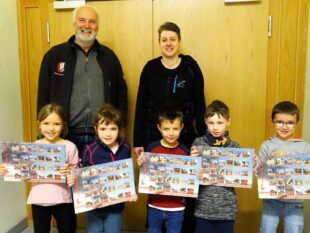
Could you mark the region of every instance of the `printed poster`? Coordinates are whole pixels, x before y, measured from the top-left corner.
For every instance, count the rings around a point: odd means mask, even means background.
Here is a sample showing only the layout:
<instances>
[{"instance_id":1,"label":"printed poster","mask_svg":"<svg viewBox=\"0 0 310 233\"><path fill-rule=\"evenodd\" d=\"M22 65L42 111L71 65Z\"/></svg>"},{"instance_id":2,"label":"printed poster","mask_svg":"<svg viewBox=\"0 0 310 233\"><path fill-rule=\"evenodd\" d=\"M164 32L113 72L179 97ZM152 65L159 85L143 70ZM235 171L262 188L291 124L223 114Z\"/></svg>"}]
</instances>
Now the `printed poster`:
<instances>
[{"instance_id":1,"label":"printed poster","mask_svg":"<svg viewBox=\"0 0 310 233\"><path fill-rule=\"evenodd\" d=\"M9 172L4 176L4 181L21 181L34 182L57 183L66 183L66 178L59 171L60 167L64 165L66 160L65 145L59 144L52 144L30 143L2 143L2 160Z\"/></svg>"},{"instance_id":2,"label":"printed poster","mask_svg":"<svg viewBox=\"0 0 310 233\"><path fill-rule=\"evenodd\" d=\"M278 199L280 198L285 199L310 199L310 155L291 155L289 156L269 156L264 159L260 161L261 166L258 167L258 184L259 198Z\"/></svg>"},{"instance_id":3,"label":"printed poster","mask_svg":"<svg viewBox=\"0 0 310 233\"><path fill-rule=\"evenodd\" d=\"M126 159L113 162L76 169L76 175L77 179L75 184L72 188L74 201L75 213L79 213L127 201L137 197L135 189L133 166L132 159Z\"/></svg>"},{"instance_id":4,"label":"printed poster","mask_svg":"<svg viewBox=\"0 0 310 233\"><path fill-rule=\"evenodd\" d=\"M251 188L252 186L254 153L254 149L232 148L213 147L203 146L196 146L202 156L202 166L203 176L201 181L200 179L200 185L209 185L222 186L244 188Z\"/></svg>"},{"instance_id":5,"label":"printed poster","mask_svg":"<svg viewBox=\"0 0 310 233\"><path fill-rule=\"evenodd\" d=\"M142 193L155 194L176 196L191 197L197 197L198 195L199 181L198 183L197 172L201 165L201 157L194 157L178 155L173 155L153 153L142 153L142 157L144 161L140 168L139 185L139 192Z\"/></svg>"}]
</instances>

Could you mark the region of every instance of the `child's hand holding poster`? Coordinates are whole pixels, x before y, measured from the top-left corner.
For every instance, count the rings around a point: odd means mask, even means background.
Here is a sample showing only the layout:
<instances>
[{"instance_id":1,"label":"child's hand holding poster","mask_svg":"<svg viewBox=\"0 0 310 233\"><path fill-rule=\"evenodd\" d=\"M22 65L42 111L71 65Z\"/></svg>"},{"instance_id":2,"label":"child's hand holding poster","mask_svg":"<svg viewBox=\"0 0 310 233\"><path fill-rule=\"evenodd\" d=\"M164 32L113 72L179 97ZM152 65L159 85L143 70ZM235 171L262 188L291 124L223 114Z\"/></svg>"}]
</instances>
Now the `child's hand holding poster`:
<instances>
[{"instance_id":1,"label":"child's hand holding poster","mask_svg":"<svg viewBox=\"0 0 310 233\"><path fill-rule=\"evenodd\" d=\"M200 180L200 185L210 185L223 186L245 188L251 188L252 184L253 170L253 165L254 149L231 148L211 147L197 146L199 153L202 157L202 176Z\"/></svg>"},{"instance_id":2,"label":"child's hand holding poster","mask_svg":"<svg viewBox=\"0 0 310 233\"><path fill-rule=\"evenodd\" d=\"M199 185L197 175L198 170L201 165L201 157L195 157L174 155L151 153L142 153L143 162L140 168L139 187L139 192L144 193L166 195L176 196L193 197L198 197L198 189Z\"/></svg>"},{"instance_id":3,"label":"child's hand holding poster","mask_svg":"<svg viewBox=\"0 0 310 233\"><path fill-rule=\"evenodd\" d=\"M2 161L8 171L4 176L4 181L22 181L35 182L58 183L65 183L66 181L65 176L61 175L60 170L61 166L65 164L66 157L65 152L65 145L53 144L29 143L2 143Z\"/></svg>"},{"instance_id":4,"label":"child's hand holding poster","mask_svg":"<svg viewBox=\"0 0 310 233\"><path fill-rule=\"evenodd\" d=\"M135 200L137 196L136 194L134 182L134 176L132 159L126 159L113 162L81 168L75 171L76 180L75 184L72 188L73 190L73 194L75 213L79 213L115 204L127 201Z\"/></svg>"},{"instance_id":5,"label":"child's hand holding poster","mask_svg":"<svg viewBox=\"0 0 310 233\"><path fill-rule=\"evenodd\" d=\"M264 199L264 198L273 199L310 199L310 155L294 155L284 156L278 155L280 156L268 156L261 160L259 164L258 171L258 184L259 198Z\"/></svg>"}]
</instances>

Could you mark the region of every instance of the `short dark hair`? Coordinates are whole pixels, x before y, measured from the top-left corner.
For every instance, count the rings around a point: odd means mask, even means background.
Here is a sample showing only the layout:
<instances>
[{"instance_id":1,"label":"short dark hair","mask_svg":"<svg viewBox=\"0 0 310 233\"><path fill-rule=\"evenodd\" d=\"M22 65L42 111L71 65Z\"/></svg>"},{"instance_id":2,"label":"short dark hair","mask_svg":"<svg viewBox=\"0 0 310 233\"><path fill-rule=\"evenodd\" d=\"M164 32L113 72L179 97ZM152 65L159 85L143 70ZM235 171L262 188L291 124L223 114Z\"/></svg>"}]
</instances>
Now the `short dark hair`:
<instances>
[{"instance_id":1,"label":"short dark hair","mask_svg":"<svg viewBox=\"0 0 310 233\"><path fill-rule=\"evenodd\" d=\"M159 40L160 42L160 39L162 31L172 31L176 33L178 37L179 40L181 40L181 34L180 29L177 24L176 24L172 22L166 22L160 26L158 30Z\"/></svg>"},{"instance_id":2,"label":"short dark hair","mask_svg":"<svg viewBox=\"0 0 310 233\"><path fill-rule=\"evenodd\" d=\"M158 115L158 122L160 125L163 121L164 120L169 120L171 122L177 119L179 119L183 124L183 113L181 111L175 110L165 110L161 111Z\"/></svg>"},{"instance_id":3,"label":"short dark hair","mask_svg":"<svg viewBox=\"0 0 310 233\"><path fill-rule=\"evenodd\" d=\"M284 101L280 102L273 107L271 117L273 122L275 115L281 113L293 115L296 115L297 119L297 123L299 120L300 113L299 109L296 104L293 103L289 101Z\"/></svg>"},{"instance_id":4,"label":"short dark hair","mask_svg":"<svg viewBox=\"0 0 310 233\"><path fill-rule=\"evenodd\" d=\"M53 113L56 113L62 121L62 126L61 137L65 137L67 135L68 131L68 126L66 117L64 111L63 107L59 105L54 103L50 103L42 107L38 114L38 130L40 135L41 133L39 129L40 123L46 119L47 117Z\"/></svg>"},{"instance_id":5,"label":"short dark hair","mask_svg":"<svg viewBox=\"0 0 310 233\"><path fill-rule=\"evenodd\" d=\"M122 127L122 121L120 112L115 108L112 106L108 104L104 104L99 110L96 115L94 123L96 128L98 127L98 125L103 123L106 125L113 123L117 125L119 129L119 132L118 139L121 140L125 139L125 133L123 128ZM96 136L98 140L98 134L96 129Z\"/></svg>"},{"instance_id":6,"label":"short dark hair","mask_svg":"<svg viewBox=\"0 0 310 233\"><path fill-rule=\"evenodd\" d=\"M214 100L212 103L207 106L204 116L205 118L212 117L216 114L219 115L220 115L226 119L227 121L230 117L230 115L228 106L226 104L219 100Z\"/></svg>"}]
</instances>

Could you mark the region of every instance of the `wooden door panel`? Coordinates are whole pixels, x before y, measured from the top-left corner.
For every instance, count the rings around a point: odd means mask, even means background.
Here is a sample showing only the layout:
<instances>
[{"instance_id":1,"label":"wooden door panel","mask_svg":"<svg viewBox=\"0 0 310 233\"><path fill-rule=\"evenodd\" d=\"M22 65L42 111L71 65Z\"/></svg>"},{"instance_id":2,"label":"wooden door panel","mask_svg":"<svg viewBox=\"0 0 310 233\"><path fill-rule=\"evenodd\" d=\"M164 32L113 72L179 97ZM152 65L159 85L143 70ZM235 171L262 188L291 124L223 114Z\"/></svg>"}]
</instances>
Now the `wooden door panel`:
<instances>
[{"instance_id":1,"label":"wooden door panel","mask_svg":"<svg viewBox=\"0 0 310 233\"><path fill-rule=\"evenodd\" d=\"M268 1L263 1L256 3L224 4L224 1L212 0L197 0L193 1L189 0L180 1L176 0L154 0L154 53L159 55L158 48L157 28L165 21L174 21L181 27L183 53L192 55L198 62L204 75L206 100L207 104L216 99L222 100L230 106L232 122L230 129L231 137L240 143L242 147L258 149L265 137L265 121L267 66L267 49L268 42L267 33ZM260 217L261 204L257 196L256 179L252 189L237 189L239 210L235 228L235 232L258 232Z\"/></svg>"},{"instance_id":2,"label":"wooden door panel","mask_svg":"<svg viewBox=\"0 0 310 233\"><path fill-rule=\"evenodd\" d=\"M277 102L286 99L296 102L303 110L303 97L309 0L286 1L269 0L251 3L224 4L224 1L212 0L126 0L122 1L91 1L87 3L95 6L100 13L101 19L98 37L101 42L114 50L121 62L128 86L129 100L129 122L127 131L129 139L132 140L132 134L136 95L141 71L146 61L159 55L157 30L159 25L166 21L174 21L181 27L183 46L183 53L191 55L198 61L205 78L205 91L207 104L216 99L220 99L227 103L231 110L232 122L230 129L231 137L239 142L241 146L259 149L260 144L269 136L273 134L270 118L271 107ZM49 47L66 41L73 34L72 17L72 10L53 10L52 0L17 0L19 17L21 84L23 103L24 141L36 140L36 98L39 67L43 56ZM237 189L239 210L235 232L258 232L260 219L261 203L257 196L256 179L252 189ZM124 230L144 230L146 214L146 195L139 195L138 203L128 203L124 213ZM270 11L273 16L273 36L267 40L267 17ZM46 21L50 24L50 44L47 43L46 30ZM79 216L79 226L85 226L84 220ZM30 208L27 213L31 221ZM299 128L296 135L302 132Z\"/></svg>"},{"instance_id":3,"label":"wooden door panel","mask_svg":"<svg viewBox=\"0 0 310 233\"><path fill-rule=\"evenodd\" d=\"M129 103L128 118L127 136L132 142L134 113L135 109L136 95L139 82L140 73L146 61L152 58L152 23L152 0L127 0L125 1L114 1L94 2L88 3L97 9L100 15L100 24L97 39L102 43L112 49L116 54L120 60L128 88L128 99ZM50 27L51 43L52 46L68 40L70 36L74 34L72 12L72 10L55 10L50 2L49 7ZM144 225L146 213L145 203L146 201L146 195L139 195L139 201L136 203L127 203L123 216L123 228L127 230L140 230L144 229ZM85 227L84 214L78 215L78 228ZM136 174L138 175L137 167ZM135 214L131 214L133 211Z\"/></svg>"},{"instance_id":4,"label":"wooden door panel","mask_svg":"<svg viewBox=\"0 0 310 233\"><path fill-rule=\"evenodd\" d=\"M29 141L27 142L35 141L37 137L37 126L36 122L37 116L37 110L36 106L39 70L42 56L48 48L46 33L46 28L45 26L47 21L46 14L47 16L46 5L40 0L26 0L22 1L17 1L18 20L19 32L19 47L20 63L21 85L23 124L23 133L24 141ZM32 223L31 207L27 205L28 223ZM28 198L30 188L30 184L26 183L26 194Z\"/></svg>"}]
</instances>

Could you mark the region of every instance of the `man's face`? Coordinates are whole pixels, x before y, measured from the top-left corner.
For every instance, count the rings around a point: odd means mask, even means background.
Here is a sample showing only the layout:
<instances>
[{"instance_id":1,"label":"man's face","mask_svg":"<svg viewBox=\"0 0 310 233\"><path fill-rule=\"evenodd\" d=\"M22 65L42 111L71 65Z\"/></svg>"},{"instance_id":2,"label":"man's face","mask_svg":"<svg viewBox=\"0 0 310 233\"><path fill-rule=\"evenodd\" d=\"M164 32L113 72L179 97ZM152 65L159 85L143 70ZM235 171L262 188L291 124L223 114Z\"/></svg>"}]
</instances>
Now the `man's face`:
<instances>
[{"instance_id":1,"label":"man's face","mask_svg":"<svg viewBox=\"0 0 310 233\"><path fill-rule=\"evenodd\" d=\"M98 25L96 12L94 12L92 8L86 7L81 7L77 13L75 20L74 25L76 36L76 40L79 42L92 42L95 40L98 29Z\"/></svg>"}]
</instances>

